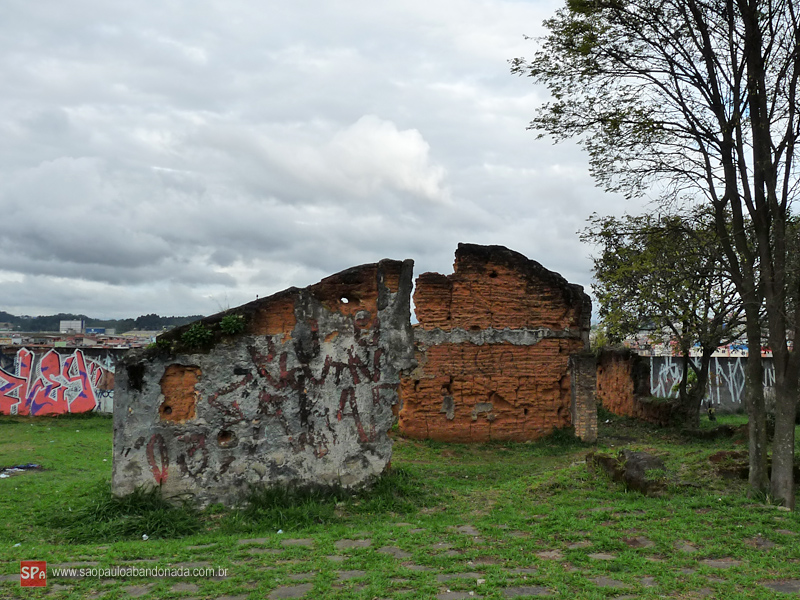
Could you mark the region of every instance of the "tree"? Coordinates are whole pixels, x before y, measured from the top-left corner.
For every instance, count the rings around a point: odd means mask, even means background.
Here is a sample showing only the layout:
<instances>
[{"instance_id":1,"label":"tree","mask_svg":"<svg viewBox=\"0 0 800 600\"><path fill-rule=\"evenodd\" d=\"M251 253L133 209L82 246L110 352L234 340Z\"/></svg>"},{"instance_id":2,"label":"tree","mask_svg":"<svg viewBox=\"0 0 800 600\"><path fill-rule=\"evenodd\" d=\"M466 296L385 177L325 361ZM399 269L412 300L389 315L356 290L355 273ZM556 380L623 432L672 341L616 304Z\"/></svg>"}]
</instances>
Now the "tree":
<instances>
[{"instance_id":1,"label":"tree","mask_svg":"<svg viewBox=\"0 0 800 600\"><path fill-rule=\"evenodd\" d=\"M593 290L600 303L599 311L609 340L619 342L647 327L659 332L666 332L668 339L677 343L682 358L683 374L677 391L684 424L698 428L700 407L706 391L712 354L720 346L739 338L744 333L741 301L729 277L720 267L719 246L713 222L700 214L681 216L652 216L599 217L595 214L589 218L590 226L583 231L581 239L599 246L599 252L592 262L595 279ZM699 364L692 360L691 351L696 346L700 347Z\"/></svg>"},{"instance_id":2,"label":"tree","mask_svg":"<svg viewBox=\"0 0 800 600\"><path fill-rule=\"evenodd\" d=\"M794 264L788 238L791 204L797 195L796 148L799 132L797 87L800 76L800 22L793 0L570 0L545 25L550 32L542 39L532 60L512 59L512 72L527 75L548 87L554 99L540 108L530 127L560 140L577 136L588 152L593 176L602 187L634 196L649 190L663 202L704 202L714 211L717 232L729 272L743 302L750 353L747 364L746 402L750 419L750 484L753 491L766 493L794 508L794 422L798 384L798 355L787 341L798 339L798 321L790 322L798 295L788 288L799 284L790 271ZM775 365L776 419L771 480L766 468L767 446L761 360L755 349L761 346L759 314L763 302L766 313L769 344Z\"/></svg>"}]
</instances>

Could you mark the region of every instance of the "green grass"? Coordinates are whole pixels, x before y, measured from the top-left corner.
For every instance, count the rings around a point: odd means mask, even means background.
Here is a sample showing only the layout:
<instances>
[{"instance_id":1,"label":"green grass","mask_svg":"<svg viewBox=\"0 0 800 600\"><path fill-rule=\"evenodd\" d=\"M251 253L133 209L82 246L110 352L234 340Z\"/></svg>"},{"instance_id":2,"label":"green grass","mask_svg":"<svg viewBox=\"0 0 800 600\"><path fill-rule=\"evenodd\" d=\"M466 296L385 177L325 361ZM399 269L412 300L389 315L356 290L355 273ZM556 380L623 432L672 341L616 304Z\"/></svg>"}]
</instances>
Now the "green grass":
<instances>
[{"instance_id":1,"label":"green grass","mask_svg":"<svg viewBox=\"0 0 800 600\"><path fill-rule=\"evenodd\" d=\"M53 528L56 537L72 543L100 543L131 539L140 539L144 534L153 539L182 537L197 533L203 529L200 513L191 506L185 499L171 502L163 497L157 488L136 488L133 493L121 498L114 497L108 484L104 482L95 486L82 503L75 507L58 507L44 519L43 523Z\"/></svg>"},{"instance_id":2,"label":"green grass","mask_svg":"<svg viewBox=\"0 0 800 600\"><path fill-rule=\"evenodd\" d=\"M743 436L714 440L694 440L675 429L661 429L604 413L597 445L584 445L565 433L535 443L447 444L395 438L393 469L368 492L351 495L339 490L253 490L247 505L233 511L217 505L199 513L186 506L165 503L156 495L142 491L121 501L110 496L112 420L101 416L38 418L0 417L0 466L34 462L46 469L0 480L0 575L17 575L20 560L45 560L52 563L96 563L101 569L124 565L159 567L204 564L228 570L226 578L112 578L54 579L46 592L21 590L17 581L0 582L0 597L85 597L99 593L109 599L129 597L128 586L147 585L148 598L217 598L225 595L264 599L278 587L314 583L309 598L433 598L449 589L500 600L508 588L529 585L546 587L555 598L611 598L630 593L640 598L694 598L707 591L717 598L786 598L759 584L763 581L800 578L800 520L797 515L747 498L745 482L720 478L706 460L716 451L747 449ZM587 470L584 456L592 449L613 453L623 448L652 451L665 459L668 488L664 498L646 498ZM739 565L719 570L701 561L723 558L739 561ZM599 587L594 578L607 576L629 587L618 589ZM439 575L478 572L483 583L471 578L438 581ZM369 539L370 547L337 548L343 539ZM399 548L410 555L399 559L378 550L383 547ZM718 416L718 424L742 424L742 416ZM284 544L286 539L309 539L311 546ZM561 559L540 557L542 551L559 551ZM193 583L198 588L181 592L176 583ZM341 571L360 571L351 579L338 579ZM693 544L694 553L678 551L677 544ZM633 538L645 538L649 547L634 547ZM593 553L613 554L614 560L598 560ZM758 540L768 540L774 547L757 548Z\"/></svg>"}]
</instances>

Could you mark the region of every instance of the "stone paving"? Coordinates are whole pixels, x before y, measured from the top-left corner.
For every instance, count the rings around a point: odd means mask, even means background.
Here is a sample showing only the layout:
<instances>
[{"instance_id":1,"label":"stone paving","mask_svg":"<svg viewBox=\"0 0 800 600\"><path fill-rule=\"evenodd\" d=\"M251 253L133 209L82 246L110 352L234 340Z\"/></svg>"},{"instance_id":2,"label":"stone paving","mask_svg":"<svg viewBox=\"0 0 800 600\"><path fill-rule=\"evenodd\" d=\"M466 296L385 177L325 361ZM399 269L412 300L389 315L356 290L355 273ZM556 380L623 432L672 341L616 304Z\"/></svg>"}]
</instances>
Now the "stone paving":
<instances>
[{"instance_id":1,"label":"stone paving","mask_svg":"<svg viewBox=\"0 0 800 600\"><path fill-rule=\"evenodd\" d=\"M336 598L435 598L439 600L471 600L485 598L565 597L565 591L546 586L556 568L574 578L583 576L580 590L595 590L594 594L617 600L628 600L672 577L691 582L693 588L680 597L693 598L714 597L713 585L723 583L726 571L747 568L747 562L727 556L704 556L702 547L683 540L675 543L669 556L655 554L655 542L640 535L619 533L618 541L654 566L653 574L626 577L619 552L602 551L586 532L571 532L570 538L543 545L541 551L511 558L483 553L483 538L492 538L491 548L500 548L517 538L506 527L484 532L469 523L451 528L434 543L410 544L407 536L397 540L387 539L374 540L361 532L334 541L278 535L188 546L192 559L173 563L184 568L213 568L220 556L211 554L224 545L228 548L230 575L210 578L179 579L158 581L130 580L123 585L116 579L101 579L90 590L80 589L84 598L122 597L156 599L168 594L181 600L241 600L331 597ZM763 580L759 584L766 594L800 595L800 579ZM77 578L61 578L51 581L45 598L68 596L80 582ZM744 541L744 545L766 553L779 546L764 536ZM18 583L17 575L0 575L0 599L11 589L7 582ZM144 567L166 562L151 558L135 558L124 563ZM52 567L90 567L99 565L98 561L59 563ZM678 556L685 565L670 570L665 580L665 562ZM215 592L215 582L225 582L225 596ZM247 578L236 572L236 565L246 566ZM396 524L405 527L404 534L417 531L408 524Z\"/></svg>"}]
</instances>

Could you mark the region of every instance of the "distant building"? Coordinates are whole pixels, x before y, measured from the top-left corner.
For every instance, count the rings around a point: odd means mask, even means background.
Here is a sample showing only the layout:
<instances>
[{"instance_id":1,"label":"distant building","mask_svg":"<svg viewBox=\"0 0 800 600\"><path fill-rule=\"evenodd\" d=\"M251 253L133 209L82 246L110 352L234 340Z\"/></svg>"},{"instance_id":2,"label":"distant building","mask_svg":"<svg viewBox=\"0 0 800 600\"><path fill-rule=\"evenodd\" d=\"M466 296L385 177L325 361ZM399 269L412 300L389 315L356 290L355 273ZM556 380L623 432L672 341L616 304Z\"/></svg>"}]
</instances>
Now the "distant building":
<instances>
[{"instance_id":1,"label":"distant building","mask_svg":"<svg viewBox=\"0 0 800 600\"><path fill-rule=\"evenodd\" d=\"M83 333L84 326L84 322L81 320L61 320L60 323L59 332L63 334L74 333Z\"/></svg>"},{"instance_id":2,"label":"distant building","mask_svg":"<svg viewBox=\"0 0 800 600\"><path fill-rule=\"evenodd\" d=\"M12 331L14 328L13 324L8 322L0 322L0 331Z\"/></svg>"},{"instance_id":3,"label":"distant building","mask_svg":"<svg viewBox=\"0 0 800 600\"><path fill-rule=\"evenodd\" d=\"M85 332L88 335L105 335L106 333L106 328L102 327L86 327Z\"/></svg>"}]
</instances>

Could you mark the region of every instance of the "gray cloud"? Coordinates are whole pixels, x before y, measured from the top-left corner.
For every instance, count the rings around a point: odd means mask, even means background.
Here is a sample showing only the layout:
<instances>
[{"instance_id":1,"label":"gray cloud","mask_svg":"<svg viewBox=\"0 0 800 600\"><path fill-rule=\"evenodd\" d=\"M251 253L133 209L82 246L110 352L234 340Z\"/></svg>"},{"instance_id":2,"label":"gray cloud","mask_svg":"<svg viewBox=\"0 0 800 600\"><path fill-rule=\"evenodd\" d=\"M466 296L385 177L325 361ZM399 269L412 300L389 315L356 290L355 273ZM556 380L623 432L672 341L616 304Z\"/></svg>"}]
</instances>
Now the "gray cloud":
<instances>
[{"instance_id":1,"label":"gray cloud","mask_svg":"<svg viewBox=\"0 0 800 600\"><path fill-rule=\"evenodd\" d=\"M616 213L641 209L594 188L583 156L575 145L552 146L524 129L544 91L508 74L507 59L534 51L521 36L540 32L540 23L559 6L555 1L459 0L334 4L301 1L257 6L245 1L179 0L170 3L87 0L24 2L11 0L0 23L0 76L5 83L0 103L0 209L3 215L0 309L29 314L69 311L112 317L154 312L165 314L211 313L293 285L303 286L337 270L383 258L415 258L417 271L450 272L458 241L504 244L589 287L589 251L575 235L591 212Z\"/></svg>"}]
</instances>

